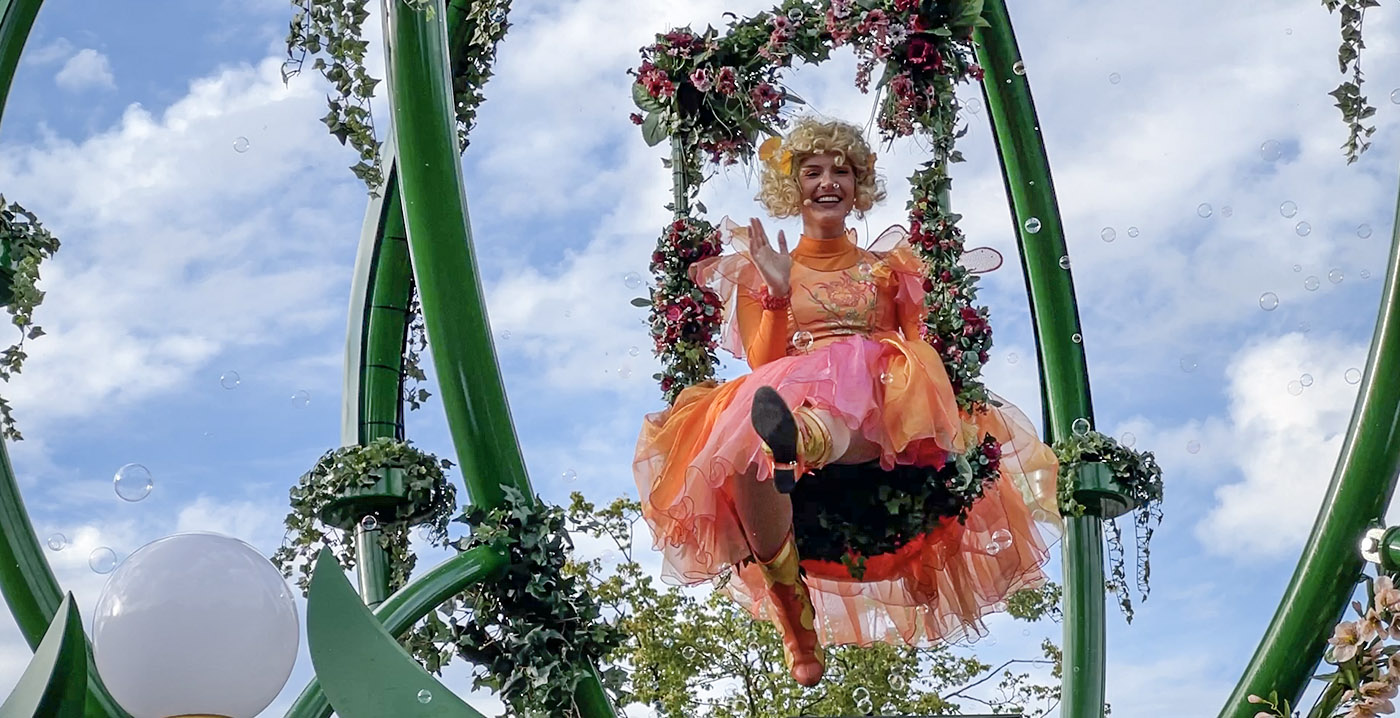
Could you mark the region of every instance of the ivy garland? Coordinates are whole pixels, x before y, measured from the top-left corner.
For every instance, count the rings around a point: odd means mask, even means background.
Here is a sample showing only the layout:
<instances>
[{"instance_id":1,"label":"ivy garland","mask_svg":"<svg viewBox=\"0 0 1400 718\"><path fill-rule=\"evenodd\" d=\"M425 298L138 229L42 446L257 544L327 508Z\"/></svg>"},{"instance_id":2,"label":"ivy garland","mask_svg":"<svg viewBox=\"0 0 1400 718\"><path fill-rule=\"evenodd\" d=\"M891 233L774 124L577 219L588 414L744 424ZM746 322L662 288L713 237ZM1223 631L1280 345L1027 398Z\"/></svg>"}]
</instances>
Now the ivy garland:
<instances>
[{"instance_id":1,"label":"ivy garland","mask_svg":"<svg viewBox=\"0 0 1400 718\"><path fill-rule=\"evenodd\" d=\"M43 227L36 216L17 203L8 203L0 194L0 285L12 324L20 330L20 338L16 343L0 352L0 379L8 382L13 375L20 373L27 354L24 350L25 340L38 338L45 333L41 327L33 323L33 314L44 298L45 293L37 289L41 263L55 254L60 246L59 240ZM23 440L12 414L12 407L6 399L0 397L0 437L15 441Z\"/></svg>"},{"instance_id":2,"label":"ivy garland","mask_svg":"<svg viewBox=\"0 0 1400 718\"><path fill-rule=\"evenodd\" d=\"M326 507L356 490L371 487L377 482L376 472L392 468L403 469L408 499L391 515L370 515L379 530L379 544L387 552L390 569L389 588L391 592L405 585L416 563L416 556L409 551L408 532L412 526L423 526L421 535L435 545L446 546L448 523L456 509L456 488L448 482L443 472L454 464L413 447L410 442L381 437L364 445L345 446L327 451L290 491L291 511L284 521L287 531L283 546L274 553L272 560L289 579L296 573L298 586L305 592L309 585L315 558L323 548L330 548L343 569L352 569L355 564L355 532L338 530L323 523L321 517Z\"/></svg>"},{"instance_id":3,"label":"ivy garland","mask_svg":"<svg viewBox=\"0 0 1400 718\"><path fill-rule=\"evenodd\" d=\"M1379 0L1323 0L1322 4L1330 12L1339 13L1341 32L1341 42L1338 52L1339 73L1350 73L1350 79L1343 82L1330 94L1336 101L1335 105L1340 111L1349 131L1347 142L1342 145L1349 164L1356 162L1370 146L1369 139L1375 131L1375 125L1363 125L1364 121L1374 116L1376 109L1361 92L1363 77L1361 66L1361 50L1365 47L1362 35L1362 28L1366 9L1379 6Z\"/></svg>"},{"instance_id":4,"label":"ivy garland","mask_svg":"<svg viewBox=\"0 0 1400 718\"><path fill-rule=\"evenodd\" d=\"M476 584L444 605L403 640L430 669L438 672L455 654L475 664L474 688L488 687L496 691L516 715L576 716L572 698L580 683L592 676L590 669L622 645L626 637L618 628L603 622L601 604L589 594L586 577L565 570L573 544L565 528L565 510L529 499L514 487L505 486L505 504L492 510L471 507L454 520L473 526L471 538L457 544L462 551L483 545L507 557L507 571L501 578ZM623 678L615 667L603 673L604 685L616 690Z\"/></svg>"},{"instance_id":5,"label":"ivy garland","mask_svg":"<svg viewBox=\"0 0 1400 718\"><path fill-rule=\"evenodd\" d=\"M720 251L711 223L692 215L690 203L704 177L700 165L702 154L713 164L730 164L753 158L761 134L777 134L786 102L803 102L779 86L780 72L797 58L813 64L824 60L835 46L852 45L860 59L856 84L867 92L875 68L883 62L884 70L875 88L883 92L877 122L886 141L920 132L931 142L935 157L910 178L915 191L910 204L911 244L928 264L926 336L942 356L962 407L969 410L988 399L979 377L992 341L985 307L975 307L975 277L957 264L963 248L958 216L945 211L949 164L963 160L953 146L958 136L953 84L982 77L970 39L972 29L981 23L981 0L786 0L774 10L731 22L724 36L711 27L699 34L687 27L656 36L658 41L641 49L642 63L634 71L634 101L642 112L631 115L649 145L671 138L675 201L668 206L676 217L662 234L650 265L657 282L650 298L633 302L651 307L650 325L663 370L657 377L666 400L673 401L682 388L715 378L718 298L689 279L689 266Z\"/></svg>"},{"instance_id":6,"label":"ivy garland","mask_svg":"<svg viewBox=\"0 0 1400 718\"><path fill-rule=\"evenodd\" d=\"M332 135L358 152L359 161L349 169L366 184L373 196L384 180L381 142L377 139L373 122L371 102L380 80L371 76L363 63L368 46L360 30L369 17L368 0L291 0L295 10L286 40L288 55L282 69L283 83L300 74L308 57L314 57L312 65L335 87L336 94L328 98L329 112L321 119ZM452 53L452 76L459 151L465 151L478 107L484 99L482 89L491 76L496 47L508 29L507 16L512 0L483 0L452 9L466 13L460 22L453 22ZM424 12L433 10L432 0L398 0Z\"/></svg>"},{"instance_id":7,"label":"ivy garland","mask_svg":"<svg viewBox=\"0 0 1400 718\"><path fill-rule=\"evenodd\" d=\"M1100 462L1105 465L1120 488L1126 492L1133 509L1137 552L1136 583L1141 601L1145 601L1149 592L1150 564L1150 541L1155 529L1161 523L1164 488L1161 470L1151 452L1139 452L1125 446L1109 436L1093 430L1058 441L1054 448L1059 464L1057 480L1060 513L1065 516L1084 516L1086 507L1074 500L1075 481L1079 466ZM1110 552L1110 575L1106 586L1118 596L1120 608L1130 623L1133 617L1132 598L1127 582L1121 533L1115 519L1104 520Z\"/></svg>"}]
</instances>

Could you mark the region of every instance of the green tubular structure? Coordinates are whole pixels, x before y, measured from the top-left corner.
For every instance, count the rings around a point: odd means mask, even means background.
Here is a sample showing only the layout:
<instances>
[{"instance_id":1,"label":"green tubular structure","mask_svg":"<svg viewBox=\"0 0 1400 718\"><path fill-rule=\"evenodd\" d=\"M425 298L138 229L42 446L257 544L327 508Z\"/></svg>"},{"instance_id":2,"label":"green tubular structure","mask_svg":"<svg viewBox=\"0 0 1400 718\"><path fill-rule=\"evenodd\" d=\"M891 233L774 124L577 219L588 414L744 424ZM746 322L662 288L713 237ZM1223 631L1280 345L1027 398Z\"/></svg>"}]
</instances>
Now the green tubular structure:
<instances>
[{"instance_id":1,"label":"green tubular structure","mask_svg":"<svg viewBox=\"0 0 1400 718\"><path fill-rule=\"evenodd\" d=\"M480 507L497 507L504 498L502 486L514 486L530 499L534 499L511 417L487 321L483 291L471 241L463 177L457 151L453 88L450 74L446 9L442 0L423 10L398 2L390 3L386 36L388 83L395 141L399 154L399 179L414 271L444 407L471 500ZM616 715L595 674L575 692L575 704L583 718Z\"/></svg>"},{"instance_id":2,"label":"green tubular structure","mask_svg":"<svg viewBox=\"0 0 1400 718\"><path fill-rule=\"evenodd\" d=\"M1076 419L1093 420L1087 370L1071 273L1060 266L1061 257L1068 256L1050 169L1027 79L1013 70L1020 57L1005 0L985 0L984 16L991 26L977 30L978 58L985 71L984 94L1016 226L1038 350L1045 429L1052 441L1069 436ZM1096 517L1088 516L1067 519L1063 541L1064 573L1064 664L1061 714L1067 718L1102 717L1105 679L1105 608L1102 525ZM1025 224L1033 218L1039 222L1039 230L1031 233Z\"/></svg>"},{"instance_id":3,"label":"green tubular structure","mask_svg":"<svg viewBox=\"0 0 1400 718\"><path fill-rule=\"evenodd\" d=\"M79 718L85 714L88 670L88 649L81 621L73 596L70 592L64 599L52 623L34 654L33 658L11 693L0 706L0 718Z\"/></svg>"},{"instance_id":4,"label":"green tubular structure","mask_svg":"<svg viewBox=\"0 0 1400 718\"><path fill-rule=\"evenodd\" d=\"M403 3L390 3L387 65L395 141L399 154L399 182L414 271L442 401L471 502L488 509L503 502L502 485L514 486L533 498L516 436L491 338L477 263L472 249L462 171L458 157L452 84L449 73L443 5L440 1L423 9Z\"/></svg>"},{"instance_id":5,"label":"green tubular structure","mask_svg":"<svg viewBox=\"0 0 1400 718\"><path fill-rule=\"evenodd\" d=\"M1223 718L1252 718L1259 708L1246 702L1250 694L1265 696L1276 689L1280 697L1295 702L1302 694L1317 663L1321 659L1334 624L1343 613L1364 565L1357 544L1372 522L1382 520L1393 493L1400 466L1400 284L1396 284L1400 266L1400 221L1393 231L1387 274L1367 363L1351 420L1334 473L1311 533L1274 616L1240 680L1219 714Z\"/></svg>"},{"instance_id":6,"label":"green tubular structure","mask_svg":"<svg viewBox=\"0 0 1400 718\"><path fill-rule=\"evenodd\" d=\"M29 33L44 0L0 0L0 119L2 119L4 107L17 67Z\"/></svg>"}]
</instances>

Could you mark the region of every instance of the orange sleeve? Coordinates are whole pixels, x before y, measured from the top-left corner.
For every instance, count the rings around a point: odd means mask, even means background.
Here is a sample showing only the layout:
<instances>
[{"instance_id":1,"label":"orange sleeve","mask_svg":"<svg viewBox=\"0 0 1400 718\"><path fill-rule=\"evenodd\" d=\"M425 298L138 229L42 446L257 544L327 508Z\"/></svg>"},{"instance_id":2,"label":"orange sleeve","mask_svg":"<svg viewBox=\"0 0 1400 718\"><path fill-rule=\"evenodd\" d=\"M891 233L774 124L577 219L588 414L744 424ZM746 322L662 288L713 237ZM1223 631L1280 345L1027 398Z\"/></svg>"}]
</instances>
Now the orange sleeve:
<instances>
[{"instance_id":1,"label":"orange sleeve","mask_svg":"<svg viewBox=\"0 0 1400 718\"><path fill-rule=\"evenodd\" d=\"M751 368L756 368L786 355L788 328L788 314L786 310L765 310L758 299L741 290L737 301L738 326L744 346L746 359Z\"/></svg>"},{"instance_id":2,"label":"orange sleeve","mask_svg":"<svg viewBox=\"0 0 1400 718\"><path fill-rule=\"evenodd\" d=\"M896 321L906 340L910 341L919 340L922 336L921 330L927 315L923 305L915 306L905 301L895 301L896 309Z\"/></svg>"}]
</instances>

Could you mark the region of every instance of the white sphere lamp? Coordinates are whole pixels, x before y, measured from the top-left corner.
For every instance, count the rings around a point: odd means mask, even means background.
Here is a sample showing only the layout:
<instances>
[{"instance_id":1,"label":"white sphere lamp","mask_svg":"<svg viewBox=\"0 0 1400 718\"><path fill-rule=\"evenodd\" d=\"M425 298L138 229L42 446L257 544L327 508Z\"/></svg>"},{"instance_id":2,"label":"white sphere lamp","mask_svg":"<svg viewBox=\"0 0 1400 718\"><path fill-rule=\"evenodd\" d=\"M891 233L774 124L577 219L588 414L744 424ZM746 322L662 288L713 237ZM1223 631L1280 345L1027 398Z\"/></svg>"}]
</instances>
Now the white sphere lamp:
<instances>
[{"instance_id":1,"label":"white sphere lamp","mask_svg":"<svg viewBox=\"0 0 1400 718\"><path fill-rule=\"evenodd\" d=\"M182 533L159 539L132 553L109 578L96 605L93 627L93 646L96 669L117 703L135 718L253 718L272 702L286 683L296 658L299 639L299 623L293 595L279 571L257 550L240 540L213 533Z\"/></svg>"}]
</instances>

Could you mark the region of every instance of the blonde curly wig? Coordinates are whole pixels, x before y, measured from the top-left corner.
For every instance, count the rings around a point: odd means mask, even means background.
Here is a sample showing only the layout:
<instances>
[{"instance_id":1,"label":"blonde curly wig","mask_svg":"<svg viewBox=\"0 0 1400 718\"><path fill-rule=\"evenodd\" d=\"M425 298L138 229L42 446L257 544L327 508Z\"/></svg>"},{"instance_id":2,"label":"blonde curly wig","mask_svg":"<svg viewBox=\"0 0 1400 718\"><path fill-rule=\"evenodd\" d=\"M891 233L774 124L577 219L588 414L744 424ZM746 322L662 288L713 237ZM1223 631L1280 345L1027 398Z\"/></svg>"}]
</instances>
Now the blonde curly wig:
<instances>
[{"instance_id":1,"label":"blonde curly wig","mask_svg":"<svg viewBox=\"0 0 1400 718\"><path fill-rule=\"evenodd\" d=\"M782 142L779 154L790 153L790 162L763 162L760 191L756 198L773 217L780 218L800 215L803 205L797 173L804 161L817 154L835 153L837 164L849 163L855 170L855 186L854 211L860 216L886 197L884 183L874 171L874 153L857 126L841 121L825 121L810 116L799 119Z\"/></svg>"}]
</instances>

